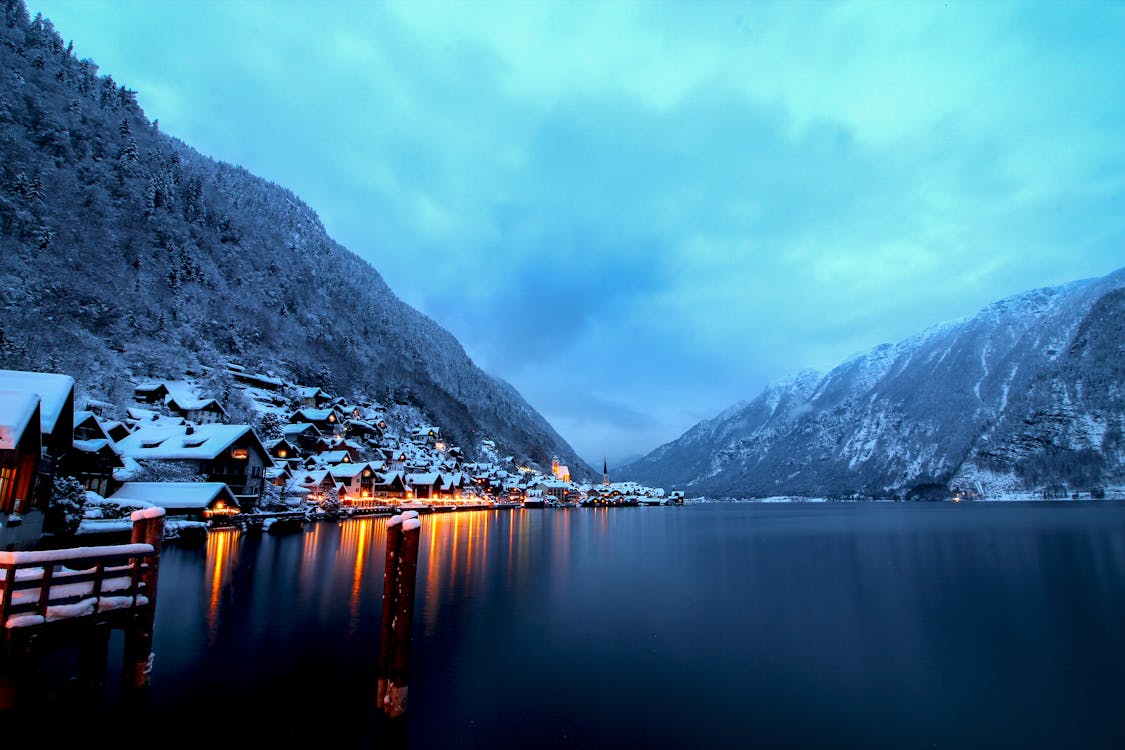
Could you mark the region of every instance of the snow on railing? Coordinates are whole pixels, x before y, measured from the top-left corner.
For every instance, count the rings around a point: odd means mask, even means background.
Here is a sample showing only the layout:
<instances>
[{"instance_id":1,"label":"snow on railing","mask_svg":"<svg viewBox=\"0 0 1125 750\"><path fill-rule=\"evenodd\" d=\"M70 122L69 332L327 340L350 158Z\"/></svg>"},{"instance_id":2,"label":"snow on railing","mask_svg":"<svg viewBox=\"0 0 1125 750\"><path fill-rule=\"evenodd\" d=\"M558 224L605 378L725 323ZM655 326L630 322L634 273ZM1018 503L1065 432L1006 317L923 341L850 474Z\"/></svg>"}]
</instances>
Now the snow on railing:
<instances>
[{"instance_id":1,"label":"snow on railing","mask_svg":"<svg viewBox=\"0 0 1125 750\"><path fill-rule=\"evenodd\" d=\"M150 602L144 576L156 552L151 543L125 544L36 551L0 551L0 630L32 626L65 619L89 616L115 610L145 606Z\"/></svg>"}]
</instances>

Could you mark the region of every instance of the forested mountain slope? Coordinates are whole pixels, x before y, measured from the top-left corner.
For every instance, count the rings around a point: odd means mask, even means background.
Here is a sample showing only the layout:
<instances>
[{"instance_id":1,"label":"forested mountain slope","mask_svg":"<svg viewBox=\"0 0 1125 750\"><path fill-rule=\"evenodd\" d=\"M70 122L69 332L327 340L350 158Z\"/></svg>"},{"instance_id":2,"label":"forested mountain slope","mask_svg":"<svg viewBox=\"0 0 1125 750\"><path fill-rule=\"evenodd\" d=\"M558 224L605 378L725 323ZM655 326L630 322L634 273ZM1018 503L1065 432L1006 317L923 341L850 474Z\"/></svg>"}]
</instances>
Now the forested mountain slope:
<instances>
[{"instance_id":1,"label":"forested mountain slope","mask_svg":"<svg viewBox=\"0 0 1125 750\"><path fill-rule=\"evenodd\" d=\"M926 486L955 487L991 494L1031 490L1054 495L1094 491L1125 480L1125 403L1125 272L1124 268L1104 277L1033 291L992 304L969 318L937 327L893 345L884 345L844 363L822 377L811 371L769 387L757 397L697 426L620 471L628 478L716 496L827 495L903 496Z\"/></svg>"},{"instance_id":2,"label":"forested mountain slope","mask_svg":"<svg viewBox=\"0 0 1125 750\"><path fill-rule=\"evenodd\" d=\"M469 451L486 435L515 456L547 467L554 454L571 466L576 476L593 476L571 448L511 386L477 369L455 338L429 318L399 300L373 267L328 237L316 214L294 194L232 165L214 161L162 132L139 108L134 92L100 73L92 60L78 60L47 19L30 19L21 0L0 0L0 305L0 367L65 372L76 376L80 393L121 404L128 377L174 376L189 367L235 360L249 367L338 392L390 396L417 404Z\"/></svg>"}]
</instances>

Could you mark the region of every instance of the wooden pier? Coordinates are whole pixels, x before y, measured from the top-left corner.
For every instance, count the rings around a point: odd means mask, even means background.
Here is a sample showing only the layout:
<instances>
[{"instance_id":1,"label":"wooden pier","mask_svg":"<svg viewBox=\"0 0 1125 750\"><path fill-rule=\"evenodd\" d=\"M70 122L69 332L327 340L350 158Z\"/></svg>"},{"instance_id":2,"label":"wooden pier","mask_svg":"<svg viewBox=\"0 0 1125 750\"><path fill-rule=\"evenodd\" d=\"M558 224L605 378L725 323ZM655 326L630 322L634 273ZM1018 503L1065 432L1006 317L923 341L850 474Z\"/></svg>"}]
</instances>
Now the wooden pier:
<instances>
[{"instance_id":1,"label":"wooden pier","mask_svg":"<svg viewBox=\"0 0 1125 750\"><path fill-rule=\"evenodd\" d=\"M124 544L35 551L0 552L0 685L0 708L16 708L24 701L33 706L41 687L44 660L49 650L78 646L77 679L91 692L104 688L111 630L123 630L122 690L142 694L149 686L160 553L164 522L164 509L154 508L133 512L131 543Z\"/></svg>"}]
</instances>

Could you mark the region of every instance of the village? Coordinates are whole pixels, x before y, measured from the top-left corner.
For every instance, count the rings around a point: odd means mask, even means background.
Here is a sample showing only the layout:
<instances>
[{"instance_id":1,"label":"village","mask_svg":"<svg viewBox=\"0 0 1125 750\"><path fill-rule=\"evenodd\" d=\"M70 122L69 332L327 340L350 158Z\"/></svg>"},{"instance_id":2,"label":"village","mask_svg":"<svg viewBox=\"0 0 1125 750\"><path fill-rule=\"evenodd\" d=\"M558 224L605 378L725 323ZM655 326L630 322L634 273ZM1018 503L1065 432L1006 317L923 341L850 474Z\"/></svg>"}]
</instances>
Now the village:
<instances>
[{"instance_id":1,"label":"village","mask_svg":"<svg viewBox=\"0 0 1125 750\"><path fill-rule=\"evenodd\" d=\"M413 405L342 396L228 363L174 379L139 379L132 383L132 403L110 404L91 399L75 404L75 379L65 374L0 370L0 521L7 550L107 542L129 531L131 512L157 506L166 512L165 539L194 538L222 526L277 530L294 527L292 522L414 510L421 513L503 508L554 508L680 504L684 495L630 482L610 482L606 465L600 483L572 481L568 467L554 458L549 473L501 455L494 440L482 436L473 462Z\"/></svg>"}]
</instances>

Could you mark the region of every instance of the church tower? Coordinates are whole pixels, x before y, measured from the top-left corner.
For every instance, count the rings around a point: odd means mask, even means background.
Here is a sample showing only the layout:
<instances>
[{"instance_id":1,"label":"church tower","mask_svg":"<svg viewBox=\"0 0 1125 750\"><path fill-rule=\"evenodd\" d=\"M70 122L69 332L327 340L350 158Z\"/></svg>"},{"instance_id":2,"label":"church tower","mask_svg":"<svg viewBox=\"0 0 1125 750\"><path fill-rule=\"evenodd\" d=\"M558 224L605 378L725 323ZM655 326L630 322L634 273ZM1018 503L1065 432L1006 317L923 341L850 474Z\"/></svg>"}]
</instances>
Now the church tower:
<instances>
[{"instance_id":1,"label":"church tower","mask_svg":"<svg viewBox=\"0 0 1125 750\"><path fill-rule=\"evenodd\" d=\"M607 461L603 456L603 470L602 485L607 487L610 483L609 481Z\"/></svg>"}]
</instances>

